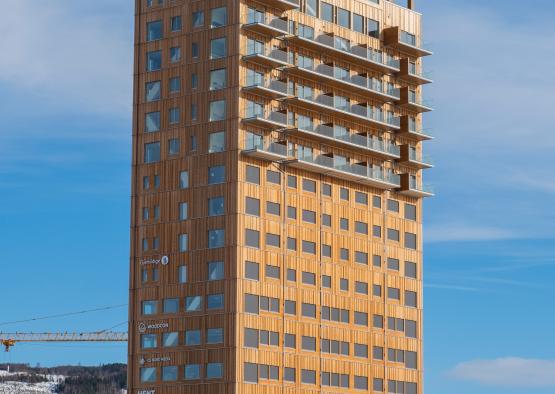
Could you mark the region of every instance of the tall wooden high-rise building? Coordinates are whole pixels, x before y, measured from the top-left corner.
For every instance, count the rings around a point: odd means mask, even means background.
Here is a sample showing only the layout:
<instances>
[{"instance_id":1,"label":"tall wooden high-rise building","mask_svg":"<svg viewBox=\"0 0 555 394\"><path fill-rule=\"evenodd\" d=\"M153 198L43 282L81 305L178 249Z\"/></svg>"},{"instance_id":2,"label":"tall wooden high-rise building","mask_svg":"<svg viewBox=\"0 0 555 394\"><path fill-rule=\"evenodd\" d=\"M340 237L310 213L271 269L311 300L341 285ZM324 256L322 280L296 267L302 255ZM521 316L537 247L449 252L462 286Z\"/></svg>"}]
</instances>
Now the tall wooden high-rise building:
<instances>
[{"instance_id":1,"label":"tall wooden high-rise building","mask_svg":"<svg viewBox=\"0 0 555 394\"><path fill-rule=\"evenodd\" d=\"M198 393L419 393L423 393L422 318L422 199L433 194L422 184L423 170L431 166L422 154L424 141L432 138L422 128L422 114L431 109L422 102L422 86L431 82L423 73L422 57L431 53L422 47L421 15L415 11L411 0L403 6L387 0L137 0L136 4L129 342L129 393Z\"/></svg>"}]
</instances>

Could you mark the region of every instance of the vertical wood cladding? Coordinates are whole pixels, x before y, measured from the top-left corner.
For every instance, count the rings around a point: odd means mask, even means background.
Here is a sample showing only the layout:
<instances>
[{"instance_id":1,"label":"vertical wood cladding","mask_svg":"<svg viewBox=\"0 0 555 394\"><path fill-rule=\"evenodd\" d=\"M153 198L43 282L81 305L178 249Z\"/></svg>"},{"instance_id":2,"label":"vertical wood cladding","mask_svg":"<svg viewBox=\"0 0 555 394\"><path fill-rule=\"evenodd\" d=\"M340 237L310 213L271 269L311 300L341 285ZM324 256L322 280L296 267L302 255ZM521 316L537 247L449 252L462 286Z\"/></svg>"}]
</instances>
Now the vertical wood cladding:
<instances>
[{"instance_id":1,"label":"vertical wood cladding","mask_svg":"<svg viewBox=\"0 0 555 394\"><path fill-rule=\"evenodd\" d=\"M410 160L409 146L422 153L422 113L392 96L347 84L339 77L331 81L296 67L300 56L313 57L315 71L333 67L349 70L350 81L377 80L421 98L423 82L409 71L411 64L420 73L422 60L396 41L385 47L382 37L376 38L305 13L307 0L300 1L300 9L292 9L291 1L209 0L136 0L129 329L129 389L131 393L225 393L266 394L281 393L382 392L423 393L422 322L422 193L410 189L409 175L420 184L424 167ZM330 0L336 18L341 8L379 22L380 31L395 26L421 40L420 14L386 0L374 1ZM300 147L310 147L314 156L349 158L347 162L373 166L402 176L396 188L344 177L335 169L323 171L295 165ZM350 98L350 103L378 107L401 118L399 129L294 101L299 86L311 86L312 92ZM396 71L297 39L300 24L313 27L315 38L324 33L389 54L403 65ZM287 34L264 27L249 27L249 8L286 20ZM284 143L283 160L251 155L253 134L262 140ZM265 43L265 48L281 48L288 52L283 65L250 56L250 39ZM262 120L245 121L253 101L267 110L284 112L284 126L270 126ZM328 130L336 126L349 130L349 142L336 136L305 132L297 123L301 116L312 118L315 130ZM252 83L252 72L263 73L263 81L284 81L285 93L245 88ZM361 138L378 141L381 146L401 146L399 156L356 143ZM210 60L211 40L226 37L226 56ZM210 71L226 68L226 87L211 90ZM210 27L212 9L227 7L226 25ZM225 117L210 121L210 102L225 100ZM162 38L149 41L146 24L161 20ZM161 50L161 68L147 72L147 54ZM146 144L160 143L159 158L146 164ZM147 132L146 114L159 112L159 131ZM224 131L225 148L211 150L211 134ZM159 97L147 101L147 84L161 82ZM247 378L246 364L257 364L257 385ZM213 230L224 230L223 245L214 245ZM258 280L246 271L246 262L258 264ZM211 379L206 375L221 362L223 375ZM259 169L259 183L247 177L248 168ZM257 248L247 238L247 229L259 234ZM223 262L223 272L209 271L209 263ZM204 11L202 24L193 25L193 13ZM225 168L222 180L211 177L215 167ZM246 297L256 297L257 313L252 313ZM181 17L181 29L171 32L174 17ZM166 347L167 333L177 333L177 340ZM180 48L181 58L170 59L171 48ZM146 371L157 373L151 382L140 375ZM256 348L245 336L257 332ZM209 201L222 197L224 202L215 209ZM247 208L247 201L258 206L258 213ZM223 305L212 306L222 293ZM157 309L151 314L143 313L155 304ZM314 371L313 383L304 378ZM415 235L414 248L408 237ZM224 329L221 337L214 329Z\"/></svg>"}]
</instances>

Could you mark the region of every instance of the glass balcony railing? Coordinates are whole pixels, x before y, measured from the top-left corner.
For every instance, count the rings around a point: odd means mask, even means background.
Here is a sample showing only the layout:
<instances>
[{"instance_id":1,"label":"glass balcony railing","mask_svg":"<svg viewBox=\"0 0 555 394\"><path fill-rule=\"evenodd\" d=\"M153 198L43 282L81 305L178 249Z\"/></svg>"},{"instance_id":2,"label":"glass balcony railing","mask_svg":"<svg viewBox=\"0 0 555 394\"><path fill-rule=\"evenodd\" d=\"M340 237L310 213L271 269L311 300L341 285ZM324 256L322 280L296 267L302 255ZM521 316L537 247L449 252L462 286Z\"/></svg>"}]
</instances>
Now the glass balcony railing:
<instances>
[{"instance_id":1,"label":"glass balcony railing","mask_svg":"<svg viewBox=\"0 0 555 394\"><path fill-rule=\"evenodd\" d=\"M247 25L252 24L261 24L283 32L284 33L288 33L288 29L289 29L287 20L283 19L271 14L261 12L248 10L250 11L247 13L246 22Z\"/></svg>"},{"instance_id":2,"label":"glass balcony railing","mask_svg":"<svg viewBox=\"0 0 555 394\"><path fill-rule=\"evenodd\" d=\"M408 96L408 100L409 104L417 105L418 106L425 107L429 108L430 106L429 102L425 100L424 100L420 97L414 92L409 91Z\"/></svg>"},{"instance_id":3,"label":"glass balcony railing","mask_svg":"<svg viewBox=\"0 0 555 394\"><path fill-rule=\"evenodd\" d=\"M431 79L431 73L429 72L418 71L416 64L412 63L409 62L408 69L408 73L413 76L424 79Z\"/></svg>"},{"instance_id":4,"label":"glass balcony railing","mask_svg":"<svg viewBox=\"0 0 555 394\"><path fill-rule=\"evenodd\" d=\"M398 88L390 89L386 89L386 85L380 81L359 75L351 75L346 72L346 70L336 67L330 66L326 64L320 64L315 67L313 66L299 66L299 67L316 73L325 76L350 84L352 84L368 90L377 94L391 96L399 99L400 95L400 91Z\"/></svg>"},{"instance_id":5,"label":"glass balcony railing","mask_svg":"<svg viewBox=\"0 0 555 394\"><path fill-rule=\"evenodd\" d=\"M246 51L246 56L252 56L259 55L284 63L288 63L288 52L280 49L262 46L263 47L247 46Z\"/></svg>"},{"instance_id":6,"label":"glass balcony railing","mask_svg":"<svg viewBox=\"0 0 555 394\"><path fill-rule=\"evenodd\" d=\"M433 194L434 192L433 187L430 185L423 184L418 182L414 177L410 177L409 180L409 189L412 190L418 191L420 192Z\"/></svg>"},{"instance_id":7,"label":"glass balcony railing","mask_svg":"<svg viewBox=\"0 0 555 394\"><path fill-rule=\"evenodd\" d=\"M266 79L252 78L247 77L246 83L245 87L249 88L258 87L266 88L266 89L286 95L288 94L288 87L287 83L282 81L270 79Z\"/></svg>"},{"instance_id":8,"label":"glass balcony railing","mask_svg":"<svg viewBox=\"0 0 555 394\"><path fill-rule=\"evenodd\" d=\"M286 126L287 124L287 116L284 112L270 111L262 111L255 109L247 108L245 112L245 119L258 119Z\"/></svg>"},{"instance_id":9,"label":"glass balcony railing","mask_svg":"<svg viewBox=\"0 0 555 394\"><path fill-rule=\"evenodd\" d=\"M400 147L396 145L363 135L345 132L345 129L326 125L319 125L315 127L309 125L304 126L299 126L299 130L318 134L328 138L343 142L352 144L388 155L396 156L400 156Z\"/></svg>"},{"instance_id":10,"label":"glass balcony railing","mask_svg":"<svg viewBox=\"0 0 555 394\"><path fill-rule=\"evenodd\" d=\"M287 156L287 149L286 145L274 142L267 139L265 140L261 138L257 139L250 138L245 141L245 150L256 150L282 156Z\"/></svg>"},{"instance_id":11,"label":"glass balcony railing","mask_svg":"<svg viewBox=\"0 0 555 394\"><path fill-rule=\"evenodd\" d=\"M381 112L375 111L372 106L366 106L358 104L351 104L342 100L336 100L335 97L323 94L321 94L315 98L310 96L304 97L300 97L301 99L319 104L329 108L347 113L353 115L365 118L371 121L377 122L396 127L399 127L400 123L400 119L397 117L387 117Z\"/></svg>"},{"instance_id":12,"label":"glass balcony railing","mask_svg":"<svg viewBox=\"0 0 555 394\"><path fill-rule=\"evenodd\" d=\"M340 37L327 34L321 34L316 37L303 36L302 38L313 41L319 44L344 52L349 55L355 56L376 64L390 68L399 69L400 65L399 60L393 58L383 53L364 46L356 45L351 45L350 41Z\"/></svg>"},{"instance_id":13,"label":"glass balcony railing","mask_svg":"<svg viewBox=\"0 0 555 394\"><path fill-rule=\"evenodd\" d=\"M420 163L428 165L432 165L433 164L431 159L429 156L423 155L415 150L411 149L409 149L409 160Z\"/></svg>"}]
</instances>

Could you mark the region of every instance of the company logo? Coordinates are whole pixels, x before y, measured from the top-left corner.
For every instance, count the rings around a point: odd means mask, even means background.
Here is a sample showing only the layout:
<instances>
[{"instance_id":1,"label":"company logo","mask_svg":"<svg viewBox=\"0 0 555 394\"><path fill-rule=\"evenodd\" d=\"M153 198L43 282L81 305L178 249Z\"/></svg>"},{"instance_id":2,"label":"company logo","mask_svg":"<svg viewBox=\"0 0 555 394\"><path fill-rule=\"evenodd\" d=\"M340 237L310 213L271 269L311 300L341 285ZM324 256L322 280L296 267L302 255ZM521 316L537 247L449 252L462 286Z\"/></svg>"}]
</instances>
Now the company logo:
<instances>
[{"instance_id":1,"label":"company logo","mask_svg":"<svg viewBox=\"0 0 555 394\"><path fill-rule=\"evenodd\" d=\"M149 265L160 265L158 264L164 265L168 265L169 263L169 257L167 256L163 256L159 258L148 258L141 260L139 260L139 264L142 266Z\"/></svg>"},{"instance_id":2,"label":"company logo","mask_svg":"<svg viewBox=\"0 0 555 394\"><path fill-rule=\"evenodd\" d=\"M143 363L140 365L143 365L145 363L165 362L167 362L171 361L171 358L168 356L163 356L161 357L157 357L147 358L145 359L143 358L139 361Z\"/></svg>"},{"instance_id":3,"label":"company logo","mask_svg":"<svg viewBox=\"0 0 555 394\"><path fill-rule=\"evenodd\" d=\"M155 390L140 390L136 393L139 394L155 394Z\"/></svg>"},{"instance_id":4,"label":"company logo","mask_svg":"<svg viewBox=\"0 0 555 394\"><path fill-rule=\"evenodd\" d=\"M169 323L167 322L159 322L151 323L139 322L138 326L138 330L140 333L144 333L149 330L153 330L169 328Z\"/></svg>"}]
</instances>

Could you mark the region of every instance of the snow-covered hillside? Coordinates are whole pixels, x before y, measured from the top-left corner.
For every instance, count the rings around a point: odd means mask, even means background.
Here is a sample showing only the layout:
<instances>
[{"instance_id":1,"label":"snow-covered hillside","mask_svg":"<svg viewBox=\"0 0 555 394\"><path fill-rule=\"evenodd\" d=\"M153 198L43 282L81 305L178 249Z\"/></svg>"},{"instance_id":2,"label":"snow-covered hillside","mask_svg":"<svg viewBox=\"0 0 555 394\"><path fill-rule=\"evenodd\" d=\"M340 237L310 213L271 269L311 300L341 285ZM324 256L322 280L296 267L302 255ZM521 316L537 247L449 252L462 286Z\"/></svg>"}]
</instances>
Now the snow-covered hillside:
<instances>
[{"instance_id":1,"label":"snow-covered hillside","mask_svg":"<svg viewBox=\"0 0 555 394\"><path fill-rule=\"evenodd\" d=\"M10 381L10 377L15 377L26 373L13 373L1 370L0 371L0 376L4 382L0 382L0 394L51 394L55 393L55 388L57 384L63 381L64 376L58 375L40 375L48 380L48 382L32 383L19 382L15 381Z\"/></svg>"}]
</instances>

